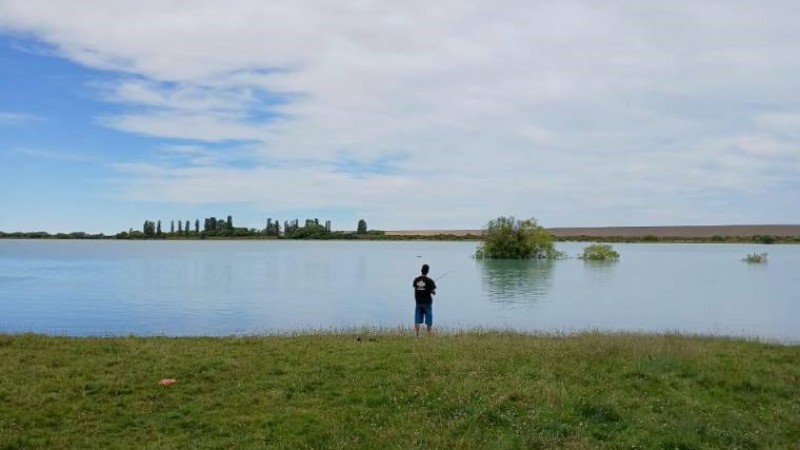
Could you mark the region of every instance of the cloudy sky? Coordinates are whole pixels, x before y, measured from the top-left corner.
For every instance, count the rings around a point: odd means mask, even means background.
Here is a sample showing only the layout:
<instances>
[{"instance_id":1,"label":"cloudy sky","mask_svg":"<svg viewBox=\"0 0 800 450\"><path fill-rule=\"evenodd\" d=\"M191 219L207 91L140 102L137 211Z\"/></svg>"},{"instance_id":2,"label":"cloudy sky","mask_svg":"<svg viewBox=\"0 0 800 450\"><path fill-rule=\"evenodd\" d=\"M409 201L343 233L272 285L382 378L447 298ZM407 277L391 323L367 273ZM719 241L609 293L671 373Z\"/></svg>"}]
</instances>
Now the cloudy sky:
<instances>
[{"instance_id":1,"label":"cloudy sky","mask_svg":"<svg viewBox=\"0 0 800 450\"><path fill-rule=\"evenodd\" d=\"M479 228L496 216L536 217L543 226L587 226L800 223L800 2L793 0L547 1L531 0L347 1L181 0L0 0L0 230L115 232L139 227L145 219L167 221L233 215L236 225L261 228L267 217L332 220L334 229L353 229L362 217L372 229Z\"/></svg>"}]
</instances>

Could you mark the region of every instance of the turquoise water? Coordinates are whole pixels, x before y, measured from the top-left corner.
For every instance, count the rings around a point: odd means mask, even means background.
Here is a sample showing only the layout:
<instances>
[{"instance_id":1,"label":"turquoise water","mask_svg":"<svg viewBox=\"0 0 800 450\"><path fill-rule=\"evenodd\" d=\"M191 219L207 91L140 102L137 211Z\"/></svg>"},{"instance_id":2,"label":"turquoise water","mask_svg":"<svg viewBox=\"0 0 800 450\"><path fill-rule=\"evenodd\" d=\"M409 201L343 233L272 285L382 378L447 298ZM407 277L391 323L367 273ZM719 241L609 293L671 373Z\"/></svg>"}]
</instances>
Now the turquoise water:
<instances>
[{"instance_id":1,"label":"turquoise water","mask_svg":"<svg viewBox=\"0 0 800 450\"><path fill-rule=\"evenodd\" d=\"M449 328L507 328L526 331L570 332L591 329L614 331L678 332L750 337L800 343L800 300L796 273L800 263L800 246L723 244L614 244L622 259L616 263L594 264L573 258L554 262L477 261L471 258L476 242L228 241L68 241L0 240L0 332L30 332L71 335L235 335L355 327L409 327L413 317L411 281L423 263L428 263L440 289L434 303L434 325ZM769 252L767 264L745 264L740 258L755 252ZM560 243L557 248L573 256L579 254L585 243Z\"/></svg>"}]
</instances>

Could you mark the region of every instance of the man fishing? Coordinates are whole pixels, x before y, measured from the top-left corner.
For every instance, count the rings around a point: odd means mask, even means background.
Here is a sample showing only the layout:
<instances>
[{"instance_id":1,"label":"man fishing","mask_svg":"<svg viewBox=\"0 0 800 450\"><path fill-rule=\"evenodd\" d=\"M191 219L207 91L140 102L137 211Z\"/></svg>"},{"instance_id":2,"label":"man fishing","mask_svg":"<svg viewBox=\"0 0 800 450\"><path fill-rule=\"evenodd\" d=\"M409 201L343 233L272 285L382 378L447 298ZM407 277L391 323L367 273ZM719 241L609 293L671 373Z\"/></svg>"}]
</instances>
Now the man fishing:
<instances>
[{"instance_id":1,"label":"man fishing","mask_svg":"<svg viewBox=\"0 0 800 450\"><path fill-rule=\"evenodd\" d=\"M435 281L427 276L429 269L428 264L423 264L421 268L421 274L415 278L412 283L415 295L415 335L419 336L421 324L425 322L427 335L430 336L432 325L432 305L433 297L436 292L436 285Z\"/></svg>"}]
</instances>

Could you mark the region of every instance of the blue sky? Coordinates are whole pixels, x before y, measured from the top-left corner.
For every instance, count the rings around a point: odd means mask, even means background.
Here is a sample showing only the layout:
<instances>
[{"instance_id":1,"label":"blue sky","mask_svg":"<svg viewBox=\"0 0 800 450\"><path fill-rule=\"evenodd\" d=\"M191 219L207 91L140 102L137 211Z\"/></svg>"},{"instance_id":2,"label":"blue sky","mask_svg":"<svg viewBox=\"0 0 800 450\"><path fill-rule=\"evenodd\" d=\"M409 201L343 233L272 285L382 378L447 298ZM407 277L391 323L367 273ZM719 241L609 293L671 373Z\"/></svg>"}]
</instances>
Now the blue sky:
<instances>
[{"instance_id":1,"label":"blue sky","mask_svg":"<svg viewBox=\"0 0 800 450\"><path fill-rule=\"evenodd\" d=\"M180 0L85 2L78 13L66 3L49 0L0 0L0 231L113 232L140 227L143 220L185 220L232 214L238 226L261 228L267 218L332 220L334 229L354 229L360 217L375 229L479 228L496 216L536 217L544 226L587 226L800 223L800 31L793 20L800 15L800 5L793 1L775 1L757 9L751 1L680 1L636 3L621 7L619 2L464 1L332 4L328 2L198 1L190 9Z\"/></svg>"}]
</instances>

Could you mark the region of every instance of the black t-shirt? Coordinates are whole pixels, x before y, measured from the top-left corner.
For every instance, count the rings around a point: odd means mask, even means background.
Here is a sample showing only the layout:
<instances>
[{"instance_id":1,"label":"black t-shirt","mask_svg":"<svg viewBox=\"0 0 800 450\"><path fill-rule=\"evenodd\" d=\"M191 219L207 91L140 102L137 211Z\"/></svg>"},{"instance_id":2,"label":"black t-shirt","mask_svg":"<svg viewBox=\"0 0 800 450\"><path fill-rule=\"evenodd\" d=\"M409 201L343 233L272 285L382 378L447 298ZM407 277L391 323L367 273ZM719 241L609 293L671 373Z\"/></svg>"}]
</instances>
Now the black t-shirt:
<instances>
[{"instance_id":1,"label":"black t-shirt","mask_svg":"<svg viewBox=\"0 0 800 450\"><path fill-rule=\"evenodd\" d=\"M417 304L431 304L433 300L432 295L436 288L436 285L434 280L424 275L420 275L413 280L412 284L415 294L415 299Z\"/></svg>"}]
</instances>

